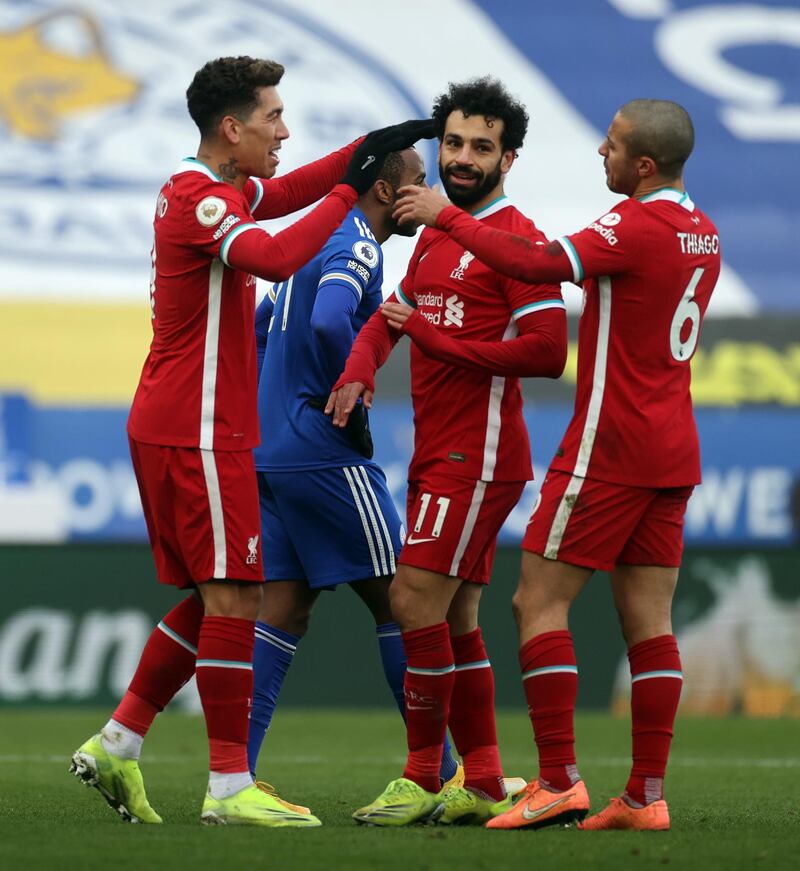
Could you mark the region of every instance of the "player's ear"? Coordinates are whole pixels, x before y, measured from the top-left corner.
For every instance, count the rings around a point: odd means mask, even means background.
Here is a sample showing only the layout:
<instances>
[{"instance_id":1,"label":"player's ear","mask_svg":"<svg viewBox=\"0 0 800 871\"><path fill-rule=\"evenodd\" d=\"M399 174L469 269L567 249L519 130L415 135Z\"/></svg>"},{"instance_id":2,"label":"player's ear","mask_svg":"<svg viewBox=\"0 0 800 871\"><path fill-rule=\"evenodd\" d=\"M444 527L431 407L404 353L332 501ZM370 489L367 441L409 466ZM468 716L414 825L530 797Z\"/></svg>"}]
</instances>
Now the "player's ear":
<instances>
[{"instance_id":1,"label":"player's ear","mask_svg":"<svg viewBox=\"0 0 800 871\"><path fill-rule=\"evenodd\" d=\"M658 174L658 168L653 158L646 156L642 156L638 159L637 166L638 174L640 178L648 178L654 175Z\"/></svg>"},{"instance_id":2,"label":"player's ear","mask_svg":"<svg viewBox=\"0 0 800 871\"><path fill-rule=\"evenodd\" d=\"M231 144L235 145L240 142L240 120L231 115L225 115L220 122L219 129L220 137Z\"/></svg>"},{"instance_id":3,"label":"player's ear","mask_svg":"<svg viewBox=\"0 0 800 871\"><path fill-rule=\"evenodd\" d=\"M506 173L509 171L517 155L516 150L507 150L502 153L500 165L501 172Z\"/></svg>"},{"instance_id":4,"label":"player's ear","mask_svg":"<svg viewBox=\"0 0 800 871\"><path fill-rule=\"evenodd\" d=\"M390 205L394 203L395 197L394 189L390 183L384 179L379 178L373 185L372 189L379 202L383 205Z\"/></svg>"}]
</instances>

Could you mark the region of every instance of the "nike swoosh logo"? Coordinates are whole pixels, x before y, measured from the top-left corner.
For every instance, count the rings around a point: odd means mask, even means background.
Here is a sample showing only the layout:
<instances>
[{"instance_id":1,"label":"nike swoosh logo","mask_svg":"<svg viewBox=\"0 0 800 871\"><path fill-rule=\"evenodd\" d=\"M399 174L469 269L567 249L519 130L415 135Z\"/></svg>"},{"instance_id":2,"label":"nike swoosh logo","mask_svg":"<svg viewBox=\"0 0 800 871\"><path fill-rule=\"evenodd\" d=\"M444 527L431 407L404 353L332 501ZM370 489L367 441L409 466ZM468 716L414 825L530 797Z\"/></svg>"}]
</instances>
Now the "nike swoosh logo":
<instances>
[{"instance_id":1,"label":"nike swoosh logo","mask_svg":"<svg viewBox=\"0 0 800 871\"><path fill-rule=\"evenodd\" d=\"M529 810L527 805L523 808L522 815L525 820L532 821L542 816L543 814L565 802L570 796L564 796L544 806L533 811Z\"/></svg>"},{"instance_id":2,"label":"nike swoosh logo","mask_svg":"<svg viewBox=\"0 0 800 871\"><path fill-rule=\"evenodd\" d=\"M411 545L428 542L435 541L436 539L435 537L425 538L413 538L412 536L408 536L405 543Z\"/></svg>"},{"instance_id":3,"label":"nike swoosh logo","mask_svg":"<svg viewBox=\"0 0 800 871\"><path fill-rule=\"evenodd\" d=\"M364 163L361 167L361 170L363 170L376 160L375 156L373 155L369 155Z\"/></svg>"}]
</instances>

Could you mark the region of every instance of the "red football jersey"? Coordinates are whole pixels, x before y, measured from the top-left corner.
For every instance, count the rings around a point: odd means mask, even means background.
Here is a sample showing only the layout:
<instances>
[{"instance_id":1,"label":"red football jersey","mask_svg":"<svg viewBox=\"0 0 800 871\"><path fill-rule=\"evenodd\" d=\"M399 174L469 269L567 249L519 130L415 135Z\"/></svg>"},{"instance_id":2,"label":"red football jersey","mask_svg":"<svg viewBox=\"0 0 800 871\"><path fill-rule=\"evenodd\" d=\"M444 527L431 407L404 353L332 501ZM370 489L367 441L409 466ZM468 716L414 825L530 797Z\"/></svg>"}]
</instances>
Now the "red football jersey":
<instances>
[{"instance_id":1,"label":"red football jersey","mask_svg":"<svg viewBox=\"0 0 800 871\"><path fill-rule=\"evenodd\" d=\"M580 322L577 390L574 414L551 466L555 469L613 483L656 488L688 486L700 482L699 446L690 393L690 360L697 345L701 323L720 271L720 248L717 229L685 193L668 187L639 199L629 197L582 231L558 240L572 263L576 283L583 281L584 307Z\"/></svg>"},{"instance_id":2,"label":"red football jersey","mask_svg":"<svg viewBox=\"0 0 800 871\"><path fill-rule=\"evenodd\" d=\"M522 412L523 404L518 378L495 376L442 363L425 356L413 342L410 349L412 394L415 417L415 447L408 474L409 481L433 472L484 481L523 481L532 478L530 446ZM518 320L549 308L565 308L559 285L531 285L497 274L442 231L427 228L421 233L406 275L396 290L397 299L415 307L433 326L458 340L500 341L516 337ZM488 225L538 241L547 241L533 223L503 196L473 216Z\"/></svg>"},{"instance_id":3,"label":"red football jersey","mask_svg":"<svg viewBox=\"0 0 800 871\"><path fill-rule=\"evenodd\" d=\"M150 292L152 311L153 337L128 420L129 436L140 442L206 449L231 450L251 449L259 443L256 401L257 381L254 328L255 278L228 266L225 255L233 239L246 230L257 229L245 193L219 180L211 170L196 160L187 157L161 189L156 206Z\"/></svg>"}]
</instances>

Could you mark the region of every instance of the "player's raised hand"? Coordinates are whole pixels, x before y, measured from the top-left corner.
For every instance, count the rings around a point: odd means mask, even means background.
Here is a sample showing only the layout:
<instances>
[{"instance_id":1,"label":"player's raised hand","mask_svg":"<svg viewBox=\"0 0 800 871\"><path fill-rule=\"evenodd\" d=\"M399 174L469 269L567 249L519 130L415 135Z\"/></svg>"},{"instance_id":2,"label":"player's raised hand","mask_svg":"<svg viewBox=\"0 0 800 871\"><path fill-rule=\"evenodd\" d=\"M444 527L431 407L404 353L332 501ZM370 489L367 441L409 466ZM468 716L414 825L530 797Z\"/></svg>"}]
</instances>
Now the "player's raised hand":
<instances>
[{"instance_id":1,"label":"player's raised hand","mask_svg":"<svg viewBox=\"0 0 800 871\"><path fill-rule=\"evenodd\" d=\"M360 382L347 382L339 388L331 392L324 410L325 415L332 415L332 422L334 426L344 428L359 398L362 398L364 407L368 409L372 407L373 392Z\"/></svg>"},{"instance_id":2,"label":"player's raised hand","mask_svg":"<svg viewBox=\"0 0 800 871\"><path fill-rule=\"evenodd\" d=\"M409 185L402 187L398 190L399 195L392 217L399 223L409 222L434 227L439 214L443 209L452 204L440 193L438 185L433 187Z\"/></svg>"},{"instance_id":3,"label":"player's raised hand","mask_svg":"<svg viewBox=\"0 0 800 871\"><path fill-rule=\"evenodd\" d=\"M433 121L429 119L408 120L400 124L393 125L370 132L357 147L341 181L353 187L360 195L366 192L375 181L386 157L390 152L402 150L409 147L422 138L431 138L435 135Z\"/></svg>"},{"instance_id":4,"label":"player's raised hand","mask_svg":"<svg viewBox=\"0 0 800 871\"><path fill-rule=\"evenodd\" d=\"M414 314L415 309L403 303L393 302L384 302L380 307L380 312L386 319L390 327L402 332L407 321Z\"/></svg>"}]
</instances>

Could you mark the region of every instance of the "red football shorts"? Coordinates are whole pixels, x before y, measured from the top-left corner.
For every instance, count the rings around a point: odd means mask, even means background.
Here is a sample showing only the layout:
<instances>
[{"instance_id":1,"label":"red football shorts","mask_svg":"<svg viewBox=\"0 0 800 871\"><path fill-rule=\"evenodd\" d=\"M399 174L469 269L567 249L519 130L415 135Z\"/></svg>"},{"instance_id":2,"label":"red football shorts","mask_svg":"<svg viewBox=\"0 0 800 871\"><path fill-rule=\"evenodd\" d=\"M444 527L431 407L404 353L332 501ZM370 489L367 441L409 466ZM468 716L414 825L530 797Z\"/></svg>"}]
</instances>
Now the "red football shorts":
<instances>
[{"instance_id":1,"label":"red football shorts","mask_svg":"<svg viewBox=\"0 0 800 871\"><path fill-rule=\"evenodd\" d=\"M613 484L596 480L575 478L568 473L550 469L545 478L522 544L522 548L554 560L603 571L610 571L618 564L650 566L679 567L682 555L684 515L693 487L654 489Z\"/></svg>"},{"instance_id":2,"label":"red football shorts","mask_svg":"<svg viewBox=\"0 0 800 871\"><path fill-rule=\"evenodd\" d=\"M263 583L258 490L252 451L225 452L145 444L129 439L132 461L137 480L159 582L185 588L211 580L228 579Z\"/></svg>"},{"instance_id":3,"label":"red football shorts","mask_svg":"<svg viewBox=\"0 0 800 871\"><path fill-rule=\"evenodd\" d=\"M432 476L409 482L407 497L408 534L397 562L481 584L489 583L496 546L496 538L506 518L516 505L525 487L525 482L486 482L454 477Z\"/></svg>"}]
</instances>

